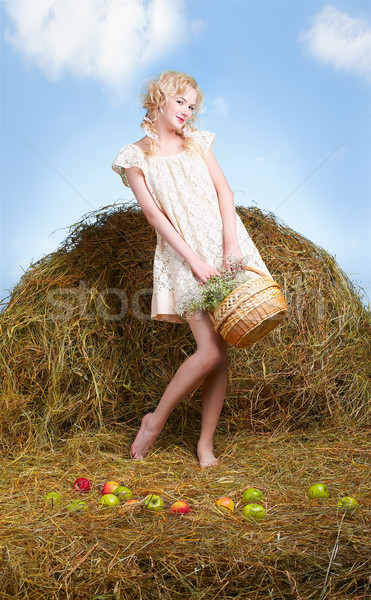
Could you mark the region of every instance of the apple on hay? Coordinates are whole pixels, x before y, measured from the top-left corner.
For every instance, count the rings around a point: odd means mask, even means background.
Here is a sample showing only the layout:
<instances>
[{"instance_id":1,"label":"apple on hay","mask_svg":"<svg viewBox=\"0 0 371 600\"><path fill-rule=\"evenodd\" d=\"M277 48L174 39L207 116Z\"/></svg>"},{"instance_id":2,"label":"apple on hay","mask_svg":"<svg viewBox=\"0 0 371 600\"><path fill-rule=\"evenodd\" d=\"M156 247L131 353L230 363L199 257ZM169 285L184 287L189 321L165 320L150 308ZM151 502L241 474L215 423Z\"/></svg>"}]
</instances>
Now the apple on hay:
<instances>
[{"instance_id":1,"label":"apple on hay","mask_svg":"<svg viewBox=\"0 0 371 600\"><path fill-rule=\"evenodd\" d=\"M155 494L148 494L144 500L143 506L149 510L155 511L159 511L163 509L164 508L164 504L163 500L159 495Z\"/></svg>"},{"instance_id":2,"label":"apple on hay","mask_svg":"<svg viewBox=\"0 0 371 600\"><path fill-rule=\"evenodd\" d=\"M81 477L74 482L73 487L76 490L83 493L84 492L89 492L91 489L91 483L87 478Z\"/></svg>"},{"instance_id":3,"label":"apple on hay","mask_svg":"<svg viewBox=\"0 0 371 600\"><path fill-rule=\"evenodd\" d=\"M67 507L69 511L74 512L80 512L84 511L88 509L88 506L86 502L80 499L76 499L71 502Z\"/></svg>"},{"instance_id":4,"label":"apple on hay","mask_svg":"<svg viewBox=\"0 0 371 600\"><path fill-rule=\"evenodd\" d=\"M131 498L132 499L127 500L120 510L123 512L126 512L134 509L136 506L141 505L141 504L140 500Z\"/></svg>"},{"instance_id":5,"label":"apple on hay","mask_svg":"<svg viewBox=\"0 0 371 600\"><path fill-rule=\"evenodd\" d=\"M114 481L109 481L105 483L101 491L102 496L103 495L108 494L113 494L114 490L119 487L120 487L120 484L118 482Z\"/></svg>"},{"instance_id":6,"label":"apple on hay","mask_svg":"<svg viewBox=\"0 0 371 600\"><path fill-rule=\"evenodd\" d=\"M232 499L228 497L223 497L219 499L215 502L215 506L220 509L230 512L234 512L234 503Z\"/></svg>"},{"instance_id":7,"label":"apple on hay","mask_svg":"<svg viewBox=\"0 0 371 600\"><path fill-rule=\"evenodd\" d=\"M247 489L246 489L242 497L242 502L246 504L247 503L255 503L263 500L263 494L260 489L255 488L251 487Z\"/></svg>"},{"instance_id":8,"label":"apple on hay","mask_svg":"<svg viewBox=\"0 0 371 600\"><path fill-rule=\"evenodd\" d=\"M59 505L61 504L61 500L62 498L60 493L58 492L50 492L46 495L45 500L45 502L53 507L55 505Z\"/></svg>"},{"instance_id":9,"label":"apple on hay","mask_svg":"<svg viewBox=\"0 0 371 600\"><path fill-rule=\"evenodd\" d=\"M170 508L170 512L174 514L186 514L190 513L190 509L188 504L184 501L176 501Z\"/></svg>"},{"instance_id":10,"label":"apple on hay","mask_svg":"<svg viewBox=\"0 0 371 600\"><path fill-rule=\"evenodd\" d=\"M329 491L326 485L322 483L318 483L313 485L308 489L308 495L310 499L315 499L320 498L327 499L331 496L330 495Z\"/></svg>"},{"instance_id":11,"label":"apple on hay","mask_svg":"<svg viewBox=\"0 0 371 600\"><path fill-rule=\"evenodd\" d=\"M341 508L347 510L354 510L358 508L358 501L354 498L349 496L345 496L340 499L338 503L338 508Z\"/></svg>"},{"instance_id":12,"label":"apple on hay","mask_svg":"<svg viewBox=\"0 0 371 600\"><path fill-rule=\"evenodd\" d=\"M128 488L125 486L119 486L114 489L113 494L117 496L120 500L128 500L132 498L132 491Z\"/></svg>"},{"instance_id":13,"label":"apple on hay","mask_svg":"<svg viewBox=\"0 0 371 600\"><path fill-rule=\"evenodd\" d=\"M243 508L242 513L245 519L251 522L258 522L264 520L266 513L264 507L259 504L255 503L249 503Z\"/></svg>"},{"instance_id":14,"label":"apple on hay","mask_svg":"<svg viewBox=\"0 0 371 600\"><path fill-rule=\"evenodd\" d=\"M119 498L115 495L111 493L107 494L105 494L101 496L100 501L99 500L100 505L107 507L113 507L117 506L121 503L120 502Z\"/></svg>"}]
</instances>

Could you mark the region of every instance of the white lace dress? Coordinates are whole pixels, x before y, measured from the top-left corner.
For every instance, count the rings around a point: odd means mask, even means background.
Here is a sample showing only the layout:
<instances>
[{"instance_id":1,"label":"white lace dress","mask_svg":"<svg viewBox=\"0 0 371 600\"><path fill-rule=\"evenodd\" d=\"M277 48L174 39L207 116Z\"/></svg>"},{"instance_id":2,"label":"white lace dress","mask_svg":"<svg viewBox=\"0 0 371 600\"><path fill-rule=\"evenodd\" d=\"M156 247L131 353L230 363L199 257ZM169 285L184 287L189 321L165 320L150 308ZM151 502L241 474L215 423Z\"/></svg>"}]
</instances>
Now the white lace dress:
<instances>
[{"instance_id":1,"label":"white lace dress","mask_svg":"<svg viewBox=\"0 0 371 600\"><path fill-rule=\"evenodd\" d=\"M168 218L176 230L193 250L210 265L221 268L223 260L223 229L217 194L204 159L205 155L214 142L215 134L206 131L196 130L192 135L200 149L200 153L186 151L170 156L146 156L137 146L130 144L122 147L111 167L120 174L125 185L129 187L124 168L136 166L142 170L148 189L157 205ZM183 323L187 322L177 312L177 303L192 285L198 280L191 270L188 263L157 233L157 245L154 258L151 318L156 320ZM270 274L238 215L236 215L237 236L243 256L248 258L249 265Z\"/></svg>"}]
</instances>

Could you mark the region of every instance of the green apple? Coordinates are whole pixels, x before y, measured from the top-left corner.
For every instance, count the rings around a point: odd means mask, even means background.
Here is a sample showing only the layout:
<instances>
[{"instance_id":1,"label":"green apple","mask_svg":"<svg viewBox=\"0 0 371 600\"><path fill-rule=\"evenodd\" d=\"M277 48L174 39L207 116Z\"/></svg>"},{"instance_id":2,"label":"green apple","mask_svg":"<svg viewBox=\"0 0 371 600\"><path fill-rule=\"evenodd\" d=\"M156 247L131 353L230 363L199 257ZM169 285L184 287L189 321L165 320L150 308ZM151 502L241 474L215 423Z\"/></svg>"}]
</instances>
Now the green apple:
<instances>
[{"instance_id":1,"label":"green apple","mask_svg":"<svg viewBox=\"0 0 371 600\"><path fill-rule=\"evenodd\" d=\"M69 511L84 511L88 509L88 506L86 502L80 499L75 499L77 500L73 500L67 507Z\"/></svg>"},{"instance_id":2,"label":"green apple","mask_svg":"<svg viewBox=\"0 0 371 600\"><path fill-rule=\"evenodd\" d=\"M149 494L144 500L143 506L148 509L154 511L159 511L163 509L164 507L164 503L162 499L159 495L153 494Z\"/></svg>"},{"instance_id":3,"label":"green apple","mask_svg":"<svg viewBox=\"0 0 371 600\"><path fill-rule=\"evenodd\" d=\"M53 508L53 506L61 504L61 494L57 492L51 492L46 495L45 500L46 503L51 505Z\"/></svg>"},{"instance_id":4,"label":"green apple","mask_svg":"<svg viewBox=\"0 0 371 600\"><path fill-rule=\"evenodd\" d=\"M266 512L264 508L264 507L259 504L253 503L249 503L251 504L248 504L243 508L242 513L245 519L251 522L261 521L264 520Z\"/></svg>"},{"instance_id":5,"label":"green apple","mask_svg":"<svg viewBox=\"0 0 371 600\"><path fill-rule=\"evenodd\" d=\"M116 506L120 504L120 502L119 498L115 495L110 493L111 494L105 494L101 496L100 501L99 501L102 506L108 507L112 507Z\"/></svg>"},{"instance_id":6,"label":"green apple","mask_svg":"<svg viewBox=\"0 0 371 600\"><path fill-rule=\"evenodd\" d=\"M121 500L127 500L131 498L132 498L132 493L130 489L124 486L118 486L118 487L114 489L113 494L119 498Z\"/></svg>"},{"instance_id":7,"label":"green apple","mask_svg":"<svg viewBox=\"0 0 371 600\"><path fill-rule=\"evenodd\" d=\"M263 500L263 493L258 489L251 487L247 489L246 489L244 493L242 498L242 502L247 503L251 502L255 502Z\"/></svg>"},{"instance_id":8,"label":"green apple","mask_svg":"<svg viewBox=\"0 0 371 600\"><path fill-rule=\"evenodd\" d=\"M310 499L323 498L327 499L331 496L330 495L329 491L326 485L321 483L319 483L311 486L308 490L308 495Z\"/></svg>"},{"instance_id":9,"label":"green apple","mask_svg":"<svg viewBox=\"0 0 371 600\"><path fill-rule=\"evenodd\" d=\"M340 499L338 503L338 508L342 508L346 510L353 510L358 508L358 503L356 499L352 497L346 496Z\"/></svg>"}]
</instances>

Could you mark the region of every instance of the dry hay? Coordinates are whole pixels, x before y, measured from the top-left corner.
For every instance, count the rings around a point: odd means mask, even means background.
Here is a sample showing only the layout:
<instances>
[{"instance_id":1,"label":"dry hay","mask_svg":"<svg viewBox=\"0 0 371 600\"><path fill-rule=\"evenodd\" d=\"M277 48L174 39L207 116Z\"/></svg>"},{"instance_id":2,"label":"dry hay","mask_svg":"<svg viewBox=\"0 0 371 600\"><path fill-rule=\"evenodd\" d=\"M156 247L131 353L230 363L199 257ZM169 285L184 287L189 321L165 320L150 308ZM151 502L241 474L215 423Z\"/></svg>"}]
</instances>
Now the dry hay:
<instances>
[{"instance_id":1,"label":"dry hay","mask_svg":"<svg viewBox=\"0 0 371 600\"><path fill-rule=\"evenodd\" d=\"M9 440L26 443L31 435L55 439L72 427L94 428L121 423L138 423L139 417L156 405L162 391L180 364L195 348L187 325L155 322L149 320L155 233L136 206L123 204L110 206L90 214L74 225L61 248L31 266L13 290L8 305L0 316L1 384L2 442L5 448ZM369 415L371 338L370 314L364 306L359 293L330 255L268 214L254 208L237 209L273 275L281 285L290 307L289 317L280 328L250 349L238 350L230 347L230 384L220 427L225 431L233 431L243 426L256 432L307 426L319 422L337 425L366 424ZM169 419L169 430L183 433L186 427L192 431L199 425L199 390L182 403Z\"/></svg>"},{"instance_id":2,"label":"dry hay","mask_svg":"<svg viewBox=\"0 0 371 600\"><path fill-rule=\"evenodd\" d=\"M216 438L216 452L221 458L220 467L200 470L195 457L190 459L188 443L169 436L144 462L122 458L122 448L129 445L133 432L124 427L122 432L79 432L49 447L46 443L28 452L13 450L6 459L0 457L0 599L5 600L218 600L366 600L371 594L371 560L370 511L371 505L370 447L366 431L324 430L308 433L252 434L244 430L232 436L220 431ZM98 503L102 483L113 479L129 486L135 498L141 500L149 493L159 493L165 501L165 509L158 513L148 512L140 506L127 513L118 508L104 509ZM252 485L263 491L267 517L259 524L248 523L241 515L243 490ZM94 489L84 496L89 508L85 513L69 513L66 507L78 494L71 487L77 476L89 477ZM308 500L307 489L311 484L323 481L331 491L330 500ZM357 497L359 510L346 513L337 509L338 498L345 494ZM230 496L237 504L233 514L220 513L213 504L220 496ZM190 515L170 515L169 506L178 499L185 499L191 507ZM63 504L53 508L44 506L44 497L50 491L61 491Z\"/></svg>"},{"instance_id":3,"label":"dry hay","mask_svg":"<svg viewBox=\"0 0 371 600\"><path fill-rule=\"evenodd\" d=\"M271 272L279 279L290 305L290 317L277 331L247 351L230 349L231 378L223 416L216 436L215 450L221 466L200 470L195 453L200 422L198 390L175 410L149 458L139 462L129 460L129 449L141 415L154 406L169 379L194 346L187 326L153 322L139 315L148 315L155 236L141 212L128 205L110 207L88 216L75 226L60 249L32 266L14 289L8 306L1 316L2 425L0 471L0 599L55 600L366 600L370 593L370 444L366 427L369 408L370 372L370 317L356 289L337 266L333 258L301 236L256 209L238 209ZM118 509L102 509L98 504L100 485L113 478L129 486L139 500L149 493L160 493L165 501L165 511L154 514L140 508L124 514ZM267 520L255 525L242 520L241 494L250 485L263 489ZM86 497L89 511L71 515L65 507L76 495L71 484L80 475L91 479L95 488ZM321 480L330 487L330 501L309 501L306 494L308 486ZM213 505L219 496L231 496L238 506L234 514L220 514ZM336 501L344 494L356 497L361 508L355 512L339 512ZM167 508L177 499L187 500L193 510L189 516L170 515ZM43 499L48 491L62 491L62 506L46 509Z\"/></svg>"}]
</instances>

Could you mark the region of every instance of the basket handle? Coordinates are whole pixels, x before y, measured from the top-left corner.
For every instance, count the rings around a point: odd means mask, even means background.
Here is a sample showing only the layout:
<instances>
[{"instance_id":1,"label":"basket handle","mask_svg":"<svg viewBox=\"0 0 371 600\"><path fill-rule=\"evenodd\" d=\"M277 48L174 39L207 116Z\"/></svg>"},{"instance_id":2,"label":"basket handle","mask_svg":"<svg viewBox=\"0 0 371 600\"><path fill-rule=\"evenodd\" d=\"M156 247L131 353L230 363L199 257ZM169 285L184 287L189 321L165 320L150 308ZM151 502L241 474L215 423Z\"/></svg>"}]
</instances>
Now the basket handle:
<instances>
[{"instance_id":1,"label":"basket handle","mask_svg":"<svg viewBox=\"0 0 371 600\"><path fill-rule=\"evenodd\" d=\"M272 277L266 273L260 270L253 267L247 266L242 270L244 270L251 271L266 278L268 278L274 281Z\"/></svg>"}]
</instances>

